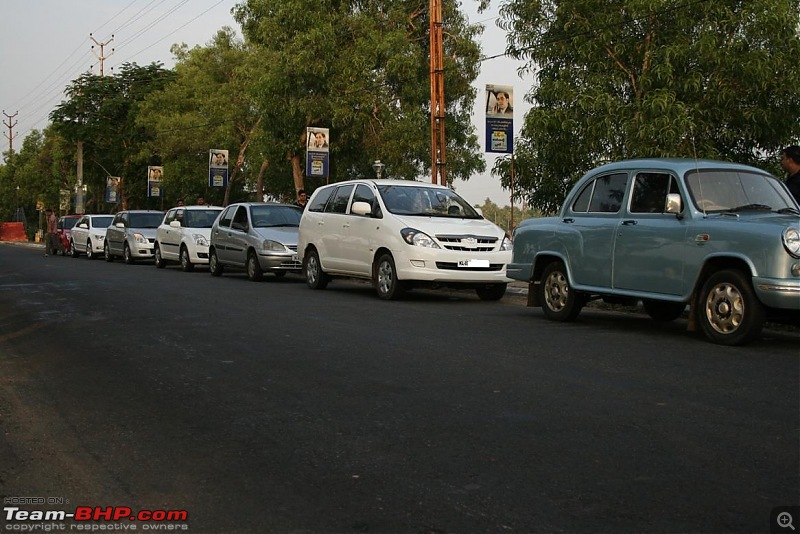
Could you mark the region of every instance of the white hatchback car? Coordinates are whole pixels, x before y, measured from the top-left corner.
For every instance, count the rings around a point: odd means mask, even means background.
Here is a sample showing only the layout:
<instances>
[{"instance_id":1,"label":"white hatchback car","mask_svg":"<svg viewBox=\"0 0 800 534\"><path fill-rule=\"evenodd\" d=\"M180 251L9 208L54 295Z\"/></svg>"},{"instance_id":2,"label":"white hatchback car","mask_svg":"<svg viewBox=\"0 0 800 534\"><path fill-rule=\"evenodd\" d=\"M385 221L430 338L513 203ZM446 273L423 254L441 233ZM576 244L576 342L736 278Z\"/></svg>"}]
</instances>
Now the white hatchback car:
<instances>
[{"instance_id":1,"label":"white hatchback car","mask_svg":"<svg viewBox=\"0 0 800 534\"><path fill-rule=\"evenodd\" d=\"M88 259L94 259L103 253L105 236L108 228L114 217L113 215L83 215L76 223L71 232L70 239L70 252L71 256L77 258L82 253L86 255Z\"/></svg>"},{"instance_id":2,"label":"white hatchback car","mask_svg":"<svg viewBox=\"0 0 800 534\"><path fill-rule=\"evenodd\" d=\"M371 280L380 299L399 299L405 290L418 286L467 288L474 289L481 300L500 300L505 293L507 284L506 266L511 260L512 243L501 228L485 219L464 199L447 187L411 180L349 180L318 188L310 199L301 221L298 247L308 287L322 290L333 276L355 277Z\"/></svg>"},{"instance_id":3,"label":"white hatchback car","mask_svg":"<svg viewBox=\"0 0 800 534\"><path fill-rule=\"evenodd\" d=\"M183 271L189 272L193 270L195 265L207 265L209 260L209 248L211 228L218 215L224 208L200 205L176 207L168 210L156 232L156 239L154 247L155 262L156 268L164 268L168 262L179 262Z\"/></svg>"}]
</instances>

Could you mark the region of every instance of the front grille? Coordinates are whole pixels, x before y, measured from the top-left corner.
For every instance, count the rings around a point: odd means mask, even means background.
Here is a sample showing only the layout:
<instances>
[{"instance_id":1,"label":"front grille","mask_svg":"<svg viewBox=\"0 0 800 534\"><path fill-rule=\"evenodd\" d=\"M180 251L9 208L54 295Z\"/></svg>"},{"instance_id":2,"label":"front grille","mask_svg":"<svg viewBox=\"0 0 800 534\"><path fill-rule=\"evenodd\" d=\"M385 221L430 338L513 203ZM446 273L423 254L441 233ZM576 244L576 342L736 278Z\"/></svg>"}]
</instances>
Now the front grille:
<instances>
[{"instance_id":1,"label":"front grille","mask_svg":"<svg viewBox=\"0 0 800 534\"><path fill-rule=\"evenodd\" d=\"M436 268L443 270L465 271L486 272L499 271L503 269L503 264L492 264L488 267L459 267L456 262L436 262Z\"/></svg>"},{"instance_id":2,"label":"front grille","mask_svg":"<svg viewBox=\"0 0 800 534\"><path fill-rule=\"evenodd\" d=\"M294 270L298 270L302 269L302 264L298 261L294 261L288 260L290 261L285 261L280 264L280 268L283 269Z\"/></svg>"},{"instance_id":3,"label":"front grille","mask_svg":"<svg viewBox=\"0 0 800 534\"><path fill-rule=\"evenodd\" d=\"M456 251L489 252L493 251L498 240L496 237L490 236L460 235L436 235L436 239L443 244L446 249Z\"/></svg>"}]
</instances>

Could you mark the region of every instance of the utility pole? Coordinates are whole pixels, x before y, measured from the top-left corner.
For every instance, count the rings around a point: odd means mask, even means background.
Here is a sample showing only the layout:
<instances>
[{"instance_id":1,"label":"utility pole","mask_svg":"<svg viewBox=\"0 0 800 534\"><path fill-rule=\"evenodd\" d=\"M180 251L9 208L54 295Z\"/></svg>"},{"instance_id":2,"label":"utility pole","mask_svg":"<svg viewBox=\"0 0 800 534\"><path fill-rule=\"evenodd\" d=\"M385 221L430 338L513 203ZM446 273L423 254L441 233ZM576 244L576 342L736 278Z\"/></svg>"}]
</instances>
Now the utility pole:
<instances>
[{"instance_id":1,"label":"utility pole","mask_svg":"<svg viewBox=\"0 0 800 534\"><path fill-rule=\"evenodd\" d=\"M430 0L430 72L431 94L431 146L432 168L432 183L446 185L445 121L444 76L442 14L442 0Z\"/></svg>"},{"instance_id":2,"label":"utility pole","mask_svg":"<svg viewBox=\"0 0 800 534\"><path fill-rule=\"evenodd\" d=\"M9 140L9 153L13 152L13 140L17 137L13 133L13 127L17 125L19 121L15 121L11 125L11 119L13 119L18 115L18 111L12 115L7 115L4 109L3 114L7 120L4 120L3 123L8 129L8 133L4 135Z\"/></svg>"},{"instance_id":3,"label":"utility pole","mask_svg":"<svg viewBox=\"0 0 800 534\"><path fill-rule=\"evenodd\" d=\"M114 39L114 35L112 34L111 38L108 42L101 43L94 39L94 38L90 32L90 38L95 44L99 46L100 50L99 56L94 50L94 46L91 47L96 56L100 61L100 76L104 76L104 60L107 58L104 54L104 50L105 46L111 43ZM114 50L113 48L110 55L113 54Z\"/></svg>"}]
</instances>

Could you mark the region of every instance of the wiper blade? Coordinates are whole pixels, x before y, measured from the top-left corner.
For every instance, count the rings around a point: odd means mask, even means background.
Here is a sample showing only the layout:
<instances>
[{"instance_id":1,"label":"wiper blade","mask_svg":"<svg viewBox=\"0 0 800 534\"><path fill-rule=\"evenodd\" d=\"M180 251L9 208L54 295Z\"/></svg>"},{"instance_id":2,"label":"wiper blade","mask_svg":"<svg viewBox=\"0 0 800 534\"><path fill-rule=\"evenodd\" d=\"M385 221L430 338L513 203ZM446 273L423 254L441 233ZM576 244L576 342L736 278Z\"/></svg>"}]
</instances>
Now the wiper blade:
<instances>
[{"instance_id":1,"label":"wiper blade","mask_svg":"<svg viewBox=\"0 0 800 534\"><path fill-rule=\"evenodd\" d=\"M792 207L785 207L787 208L782 208L776 211L776 213L781 214L791 214L800 215L800 211Z\"/></svg>"},{"instance_id":2,"label":"wiper blade","mask_svg":"<svg viewBox=\"0 0 800 534\"><path fill-rule=\"evenodd\" d=\"M772 207L767 205L761 204L757 204L749 204L736 207L727 211L733 212L748 211L758 211L756 210L764 211L764 210L768 211L772 211Z\"/></svg>"}]
</instances>

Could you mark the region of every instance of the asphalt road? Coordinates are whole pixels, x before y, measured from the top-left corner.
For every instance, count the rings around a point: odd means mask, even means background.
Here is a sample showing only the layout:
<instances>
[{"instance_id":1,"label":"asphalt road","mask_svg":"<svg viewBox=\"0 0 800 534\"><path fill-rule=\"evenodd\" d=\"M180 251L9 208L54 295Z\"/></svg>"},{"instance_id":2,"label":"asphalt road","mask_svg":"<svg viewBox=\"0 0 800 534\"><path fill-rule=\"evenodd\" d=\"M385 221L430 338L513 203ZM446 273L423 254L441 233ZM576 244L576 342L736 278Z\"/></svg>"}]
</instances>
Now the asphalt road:
<instances>
[{"instance_id":1,"label":"asphalt road","mask_svg":"<svg viewBox=\"0 0 800 534\"><path fill-rule=\"evenodd\" d=\"M205 269L195 272L42 255L42 250L0 244L0 493L6 506L21 496L64 498L64 504L42 507L19 505L22 510L117 506L140 510L187 510L188 521L174 525L195 533L340 532L769 532L771 508L800 502L800 338L793 332L769 332L746 348L720 347L685 331L685 320L661 326L640 315L587 309L574 324L554 324L513 295L496 304L479 301L473 293L414 292L403 302L380 302L366 284L336 280L324 291L310 291L298 276L251 283L241 273L212 278ZM3 530L34 523L3 516Z\"/></svg>"}]
</instances>

